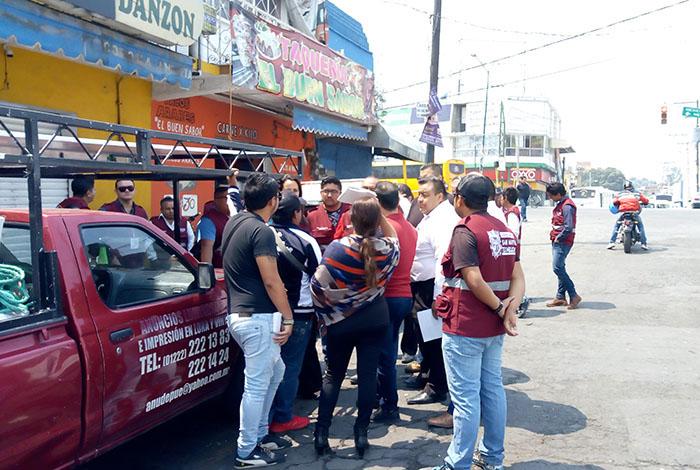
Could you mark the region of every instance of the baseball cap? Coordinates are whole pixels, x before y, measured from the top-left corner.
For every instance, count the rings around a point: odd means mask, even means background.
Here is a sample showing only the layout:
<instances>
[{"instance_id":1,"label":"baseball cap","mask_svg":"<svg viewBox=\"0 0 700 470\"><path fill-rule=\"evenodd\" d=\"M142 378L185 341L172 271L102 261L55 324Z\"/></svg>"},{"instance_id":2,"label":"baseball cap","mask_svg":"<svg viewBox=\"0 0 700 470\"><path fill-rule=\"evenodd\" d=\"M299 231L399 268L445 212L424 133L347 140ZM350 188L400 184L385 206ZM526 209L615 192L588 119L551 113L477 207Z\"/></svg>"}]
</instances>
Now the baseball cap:
<instances>
[{"instance_id":1,"label":"baseball cap","mask_svg":"<svg viewBox=\"0 0 700 470\"><path fill-rule=\"evenodd\" d=\"M491 195L494 190L494 186L491 180L485 176L480 174L469 174L461 179L460 183L458 186L457 191L467 202L471 207L473 204L480 205L488 204Z\"/></svg>"}]
</instances>

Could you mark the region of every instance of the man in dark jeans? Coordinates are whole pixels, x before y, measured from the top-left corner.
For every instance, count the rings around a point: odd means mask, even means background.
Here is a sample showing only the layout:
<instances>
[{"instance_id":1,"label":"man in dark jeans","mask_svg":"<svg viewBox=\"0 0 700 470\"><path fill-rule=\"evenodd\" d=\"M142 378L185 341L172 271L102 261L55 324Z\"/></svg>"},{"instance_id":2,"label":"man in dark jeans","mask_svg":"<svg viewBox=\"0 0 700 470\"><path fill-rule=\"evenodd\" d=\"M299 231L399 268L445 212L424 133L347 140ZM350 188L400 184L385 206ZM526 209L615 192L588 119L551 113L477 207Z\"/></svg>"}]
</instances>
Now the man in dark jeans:
<instances>
[{"instance_id":1,"label":"man in dark jeans","mask_svg":"<svg viewBox=\"0 0 700 470\"><path fill-rule=\"evenodd\" d=\"M410 281L410 276L413 260L415 256L417 237L417 231L405 218L399 208L399 194L398 187L395 183L383 181L378 183L374 189L383 215L396 231L400 249L400 259L392 277L388 282L384 294L389 310L389 326L379 359L378 378L378 387L381 408L376 412L372 418L374 422L389 422L399 419L396 371L396 358L398 350L398 337L401 324L406 317L411 314L411 309L413 302Z\"/></svg>"},{"instance_id":2,"label":"man in dark jeans","mask_svg":"<svg viewBox=\"0 0 700 470\"><path fill-rule=\"evenodd\" d=\"M278 209L272 217L272 228L279 234L278 245L278 269L287 291L287 296L293 310L294 322L292 334L281 350L281 355L286 367L285 373L272 405L270 431L274 433L282 433L307 427L310 422L309 417L293 415L293 406L299 385L299 376L307 345L312 335L315 315L310 287L310 279L321 260L321 253L319 245L313 237L299 228L303 215L303 201L291 192L285 192Z\"/></svg>"},{"instance_id":3,"label":"man in dark jeans","mask_svg":"<svg viewBox=\"0 0 700 470\"><path fill-rule=\"evenodd\" d=\"M234 468L246 469L273 465L284 461L284 456L269 450L291 447L291 442L269 434L269 413L276 390L284 375L285 366L281 358L280 347L286 343L292 332L294 322L284 286L277 268L277 249L274 232L266 224L278 208L278 184L272 176L257 173L250 176L245 185L244 198L247 209L228 220L223 235L222 254L228 295L229 311L227 322L232 337L241 348L245 358L245 381L243 395L240 406L240 428L234 460ZM275 312L282 313L281 328L276 331Z\"/></svg>"},{"instance_id":4,"label":"man in dark jeans","mask_svg":"<svg viewBox=\"0 0 700 470\"><path fill-rule=\"evenodd\" d=\"M530 195L531 189L529 185L526 180L526 176L521 176L518 184L516 188L518 192L518 196L520 207L522 222L527 222L527 208Z\"/></svg>"}]
</instances>

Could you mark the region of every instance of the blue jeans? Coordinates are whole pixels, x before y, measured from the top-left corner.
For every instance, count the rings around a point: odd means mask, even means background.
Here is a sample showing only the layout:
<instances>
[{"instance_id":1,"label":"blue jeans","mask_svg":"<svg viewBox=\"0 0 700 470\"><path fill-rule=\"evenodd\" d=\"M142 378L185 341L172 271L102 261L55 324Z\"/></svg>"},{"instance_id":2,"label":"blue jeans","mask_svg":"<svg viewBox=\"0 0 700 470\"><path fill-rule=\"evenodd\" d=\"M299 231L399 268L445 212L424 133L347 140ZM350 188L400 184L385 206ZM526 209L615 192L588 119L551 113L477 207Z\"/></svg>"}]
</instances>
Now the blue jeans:
<instances>
[{"instance_id":1,"label":"blue jeans","mask_svg":"<svg viewBox=\"0 0 700 470\"><path fill-rule=\"evenodd\" d=\"M292 333L288 340L281 348L281 356L285 366L284 377L277 390L270 413L270 422L285 423L291 420L293 415L293 406L299 384L299 374L301 370L306 348L312 332L313 324L312 320L295 320Z\"/></svg>"},{"instance_id":2,"label":"blue jeans","mask_svg":"<svg viewBox=\"0 0 700 470\"><path fill-rule=\"evenodd\" d=\"M566 259L573 246L571 245L560 243L552 243L553 259L553 271L558 278L558 287L556 297L558 299L564 299L567 292L571 300L572 299L577 296L574 284L566 270Z\"/></svg>"},{"instance_id":3,"label":"blue jeans","mask_svg":"<svg viewBox=\"0 0 700 470\"><path fill-rule=\"evenodd\" d=\"M471 469L473 452L477 439L480 421L484 427L483 437L479 445L479 449L486 463L496 466L504 464L504 441L506 424L507 404L501 374L501 358L504 339L504 335L482 338L473 338L443 333L442 341L443 353L451 399L454 406L453 417L454 421L453 438L444 461L456 470Z\"/></svg>"},{"instance_id":4,"label":"blue jeans","mask_svg":"<svg viewBox=\"0 0 700 470\"><path fill-rule=\"evenodd\" d=\"M273 342L272 327L273 314L256 314L251 317L245 318L239 318L235 315L228 315L227 320L229 330L233 338L241 348L245 358L245 373L244 390L240 406L240 429L237 444L237 454L242 457L247 457L255 448L260 440L268 434L269 412L278 386L283 378L285 367L280 355L280 346Z\"/></svg>"},{"instance_id":5,"label":"blue jeans","mask_svg":"<svg viewBox=\"0 0 700 470\"><path fill-rule=\"evenodd\" d=\"M383 343L379 359L378 376L378 392L382 408L388 411L398 410L397 376L396 371L396 360L398 352L399 336L399 332L400 326L403 321L411 312L413 300L410 296L406 298L386 298L389 311L389 326L387 329L387 337Z\"/></svg>"},{"instance_id":6,"label":"blue jeans","mask_svg":"<svg viewBox=\"0 0 700 470\"><path fill-rule=\"evenodd\" d=\"M642 219L640 215L636 215L638 229L640 234L640 240L641 244L646 245L647 241L645 230ZM616 220L610 239L610 243L615 243L617 239L617 234L622 222L621 221L621 217Z\"/></svg>"},{"instance_id":7,"label":"blue jeans","mask_svg":"<svg viewBox=\"0 0 700 470\"><path fill-rule=\"evenodd\" d=\"M527 219L527 212L528 200L522 198L518 200L520 204L521 217L522 221Z\"/></svg>"}]
</instances>

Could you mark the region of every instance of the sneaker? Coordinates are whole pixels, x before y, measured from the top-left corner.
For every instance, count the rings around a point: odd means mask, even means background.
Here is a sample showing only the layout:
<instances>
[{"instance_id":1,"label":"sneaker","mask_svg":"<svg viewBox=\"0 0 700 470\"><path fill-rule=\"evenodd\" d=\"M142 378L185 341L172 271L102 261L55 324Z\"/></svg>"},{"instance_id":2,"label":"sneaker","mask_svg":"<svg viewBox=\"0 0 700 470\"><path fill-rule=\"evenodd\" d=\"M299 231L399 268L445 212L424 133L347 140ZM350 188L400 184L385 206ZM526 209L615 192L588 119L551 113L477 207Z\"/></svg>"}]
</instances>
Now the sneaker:
<instances>
[{"instance_id":1,"label":"sneaker","mask_svg":"<svg viewBox=\"0 0 700 470\"><path fill-rule=\"evenodd\" d=\"M243 457L236 455L234 459L234 469L245 469L272 466L285 461L285 457L281 454L276 454L258 445L248 457Z\"/></svg>"},{"instance_id":2,"label":"sneaker","mask_svg":"<svg viewBox=\"0 0 700 470\"><path fill-rule=\"evenodd\" d=\"M356 374L353 375L348 377L349 380L352 385L357 385L358 383L358 375Z\"/></svg>"},{"instance_id":3,"label":"sneaker","mask_svg":"<svg viewBox=\"0 0 700 470\"><path fill-rule=\"evenodd\" d=\"M310 423L310 419L306 417L298 416L293 416L292 419L287 422L274 422L270 424L269 430L271 433L282 434L292 431L302 429L307 427Z\"/></svg>"},{"instance_id":4,"label":"sneaker","mask_svg":"<svg viewBox=\"0 0 700 470\"><path fill-rule=\"evenodd\" d=\"M649 249L647 245L648 244L642 244L641 247L642 250L646 251L650 250Z\"/></svg>"},{"instance_id":5,"label":"sneaker","mask_svg":"<svg viewBox=\"0 0 700 470\"><path fill-rule=\"evenodd\" d=\"M278 436L273 434L269 434L260 441L259 447L269 451L276 451L292 447L292 442L287 438L282 436Z\"/></svg>"},{"instance_id":6,"label":"sneaker","mask_svg":"<svg viewBox=\"0 0 700 470\"><path fill-rule=\"evenodd\" d=\"M504 470L504 465L498 465L498 466L486 463L483 456L477 448L474 452L473 457L472 464L477 468L484 470Z\"/></svg>"},{"instance_id":7,"label":"sneaker","mask_svg":"<svg viewBox=\"0 0 700 470\"><path fill-rule=\"evenodd\" d=\"M408 364L414 361L415 359L415 355L411 355L406 353L404 353L401 358L402 365L403 364Z\"/></svg>"},{"instance_id":8,"label":"sneaker","mask_svg":"<svg viewBox=\"0 0 700 470\"><path fill-rule=\"evenodd\" d=\"M616 244L614 242L607 244L607 248L608 250L612 250L614 249Z\"/></svg>"}]
</instances>

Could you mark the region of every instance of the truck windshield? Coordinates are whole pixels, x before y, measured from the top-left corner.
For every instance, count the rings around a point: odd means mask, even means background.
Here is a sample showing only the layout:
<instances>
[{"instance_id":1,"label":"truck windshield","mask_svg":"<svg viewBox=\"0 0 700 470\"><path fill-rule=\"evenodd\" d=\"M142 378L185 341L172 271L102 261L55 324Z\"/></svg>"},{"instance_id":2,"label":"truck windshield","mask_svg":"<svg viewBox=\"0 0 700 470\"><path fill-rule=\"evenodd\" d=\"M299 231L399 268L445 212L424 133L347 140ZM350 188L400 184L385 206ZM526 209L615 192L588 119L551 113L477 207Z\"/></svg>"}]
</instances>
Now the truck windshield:
<instances>
[{"instance_id":1,"label":"truck windshield","mask_svg":"<svg viewBox=\"0 0 700 470\"><path fill-rule=\"evenodd\" d=\"M5 225L0 232L0 291L0 322L15 318L30 313L29 299L31 295L32 281L32 273L30 239L30 233L27 226L11 226Z\"/></svg>"}]
</instances>

